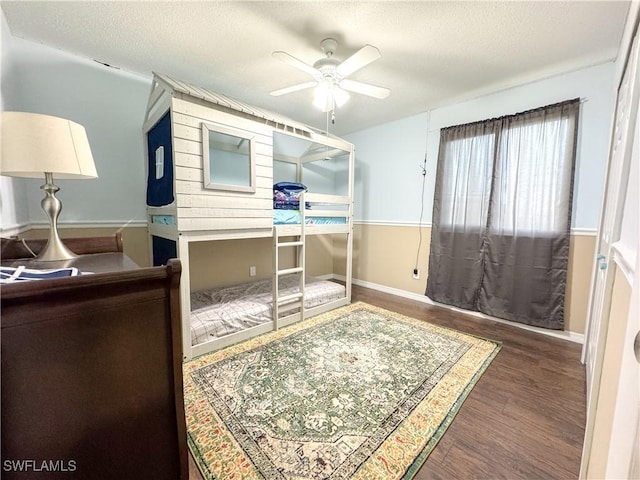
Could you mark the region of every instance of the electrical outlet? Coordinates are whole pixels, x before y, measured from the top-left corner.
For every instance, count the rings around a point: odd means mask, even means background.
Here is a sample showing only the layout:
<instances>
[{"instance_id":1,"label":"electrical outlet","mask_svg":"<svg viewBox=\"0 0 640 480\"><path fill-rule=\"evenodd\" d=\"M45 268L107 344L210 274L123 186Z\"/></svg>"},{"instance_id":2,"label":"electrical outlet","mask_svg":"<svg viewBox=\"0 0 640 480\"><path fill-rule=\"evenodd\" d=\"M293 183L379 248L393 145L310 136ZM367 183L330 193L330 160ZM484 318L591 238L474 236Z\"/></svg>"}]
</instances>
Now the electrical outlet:
<instances>
[{"instance_id":1,"label":"electrical outlet","mask_svg":"<svg viewBox=\"0 0 640 480\"><path fill-rule=\"evenodd\" d=\"M414 269L413 272L413 278L417 280L420 279L420 270L418 269Z\"/></svg>"},{"instance_id":2,"label":"electrical outlet","mask_svg":"<svg viewBox=\"0 0 640 480\"><path fill-rule=\"evenodd\" d=\"M250 266L250 273L249 273L251 277L256 276L256 267L254 266Z\"/></svg>"}]
</instances>

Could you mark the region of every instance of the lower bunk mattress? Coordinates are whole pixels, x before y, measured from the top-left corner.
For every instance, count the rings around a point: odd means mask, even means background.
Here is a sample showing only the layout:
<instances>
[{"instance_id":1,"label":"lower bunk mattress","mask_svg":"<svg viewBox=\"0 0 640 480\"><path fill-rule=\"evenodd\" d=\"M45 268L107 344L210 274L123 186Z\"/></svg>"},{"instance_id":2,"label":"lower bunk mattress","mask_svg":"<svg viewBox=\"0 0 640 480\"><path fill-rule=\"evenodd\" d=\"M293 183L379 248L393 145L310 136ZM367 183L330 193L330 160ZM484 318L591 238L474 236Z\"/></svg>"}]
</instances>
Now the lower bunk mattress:
<instances>
[{"instance_id":1,"label":"lower bunk mattress","mask_svg":"<svg viewBox=\"0 0 640 480\"><path fill-rule=\"evenodd\" d=\"M191 293L191 342L193 346L255 326L272 321L273 311L272 280L268 279L255 282L228 287L203 290ZM305 308L311 308L346 297L345 286L331 281L310 278L305 279ZM280 296L290 295L299 291L299 277L295 275L289 275L281 278L279 284Z\"/></svg>"}]
</instances>

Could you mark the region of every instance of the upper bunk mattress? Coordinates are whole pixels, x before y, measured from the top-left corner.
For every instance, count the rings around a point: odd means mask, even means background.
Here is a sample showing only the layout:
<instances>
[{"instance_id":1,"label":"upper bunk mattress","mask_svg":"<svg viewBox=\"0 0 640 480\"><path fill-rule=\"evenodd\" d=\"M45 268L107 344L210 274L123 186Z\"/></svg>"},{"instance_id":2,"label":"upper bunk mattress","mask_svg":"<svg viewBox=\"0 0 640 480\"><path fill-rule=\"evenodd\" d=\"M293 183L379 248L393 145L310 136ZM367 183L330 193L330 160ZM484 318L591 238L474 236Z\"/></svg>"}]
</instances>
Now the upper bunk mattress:
<instances>
[{"instance_id":1,"label":"upper bunk mattress","mask_svg":"<svg viewBox=\"0 0 640 480\"><path fill-rule=\"evenodd\" d=\"M275 225L289 225L300 224L300 214L299 210L275 209L273 211L273 219ZM346 224L347 222L346 216L341 217L305 216L305 224L321 224L325 225L330 224Z\"/></svg>"},{"instance_id":2,"label":"upper bunk mattress","mask_svg":"<svg viewBox=\"0 0 640 480\"><path fill-rule=\"evenodd\" d=\"M271 321L273 308L272 279L268 279L255 282L222 288L202 290L191 294L191 343L195 345ZM334 282L307 277L305 287L305 308L310 308L342 298L346 295L344 286ZM290 295L299 291L299 277L295 275L288 275L280 279L280 296Z\"/></svg>"}]
</instances>

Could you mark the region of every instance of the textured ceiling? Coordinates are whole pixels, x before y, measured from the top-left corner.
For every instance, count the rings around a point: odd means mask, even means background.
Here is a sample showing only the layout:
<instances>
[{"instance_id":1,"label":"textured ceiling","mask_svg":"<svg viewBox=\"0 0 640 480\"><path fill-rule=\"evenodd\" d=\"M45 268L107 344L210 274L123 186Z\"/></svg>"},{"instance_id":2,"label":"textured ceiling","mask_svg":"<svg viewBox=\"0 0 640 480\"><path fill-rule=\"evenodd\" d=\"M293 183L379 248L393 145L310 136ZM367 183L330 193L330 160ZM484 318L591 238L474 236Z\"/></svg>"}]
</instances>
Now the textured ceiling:
<instances>
[{"instance_id":1,"label":"textured ceiling","mask_svg":"<svg viewBox=\"0 0 640 480\"><path fill-rule=\"evenodd\" d=\"M318 44L327 36L339 40L335 57L345 59L367 43L379 48L383 57L354 73L349 78L390 88L392 94L383 101L352 94L351 100L336 112L336 124L329 127L332 133L344 134L521 83L615 59L629 5L629 1L466 1L362 2L358 1L284 2L213 1L201 2L105 2L1 1L11 34L147 76L154 70L321 128L326 126L326 115L311 106L311 89L275 98L267 92L296 83L308 81L310 77L271 56L272 51L283 50L309 64L324 56Z\"/></svg>"}]
</instances>

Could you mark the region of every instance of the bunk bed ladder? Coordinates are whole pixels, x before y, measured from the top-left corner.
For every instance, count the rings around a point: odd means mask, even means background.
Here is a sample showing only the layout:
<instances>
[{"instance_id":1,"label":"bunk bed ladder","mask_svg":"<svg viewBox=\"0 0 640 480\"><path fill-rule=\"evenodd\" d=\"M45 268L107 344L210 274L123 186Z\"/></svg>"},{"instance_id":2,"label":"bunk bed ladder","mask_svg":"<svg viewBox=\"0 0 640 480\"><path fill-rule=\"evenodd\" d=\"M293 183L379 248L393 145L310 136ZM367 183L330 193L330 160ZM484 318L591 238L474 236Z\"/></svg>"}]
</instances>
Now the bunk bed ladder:
<instances>
[{"instance_id":1,"label":"bunk bed ladder","mask_svg":"<svg viewBox=\"0 0 640 480\"><path fill-rule=\"evenodd\" d=\"M283 234L280 230L280 226L275 225L273 231L273 288L273 314L274 324L276 331L280 326L280 314L294 309L299 308L300 314L300 321L304 319L305 263L305 211L304 193L300 194L300 227L299 234L295 235L288 233ZM285 275L299 274L299 288L297 293L285 295L280 295L279 279ZM280 250L290 248L296 248L296 265L290 268L280 269ZM287 241L280 240L286 237Z\"/></svg>"}]
</instances>

